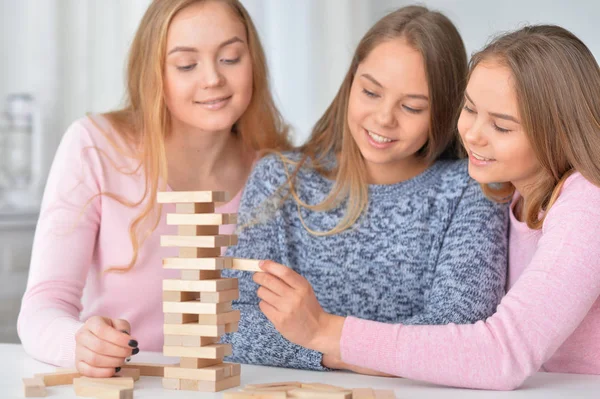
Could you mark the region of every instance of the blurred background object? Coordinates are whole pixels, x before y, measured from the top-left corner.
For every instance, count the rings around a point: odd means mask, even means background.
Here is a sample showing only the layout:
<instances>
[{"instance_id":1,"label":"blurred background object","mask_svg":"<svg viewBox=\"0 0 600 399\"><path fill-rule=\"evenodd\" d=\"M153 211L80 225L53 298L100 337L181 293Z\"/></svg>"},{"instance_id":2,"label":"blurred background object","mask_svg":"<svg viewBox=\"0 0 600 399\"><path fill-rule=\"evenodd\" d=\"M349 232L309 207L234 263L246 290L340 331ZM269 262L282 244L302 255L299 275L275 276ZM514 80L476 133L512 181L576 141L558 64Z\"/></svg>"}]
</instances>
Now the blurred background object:
<instances>
[{"instance_id":1,"label":"blurred background object","mask_svg":"<svg viewBox=\"0 0 600 399\"><path fill-rule=\"evenodd\" d=\"M33 236L45 180L60 139L70 123L90 112L102 112L118 108L123 98L124 74L127 52L137 26L150 0L0 0L0 50L3 60L0 64L0 342L17 342L16 319L26 282ZM370 26L388 11L414 3L402 0L242 0L255 22L267 54L271 75L272 88L281 111L293 128L295 143L300 144L306 139L313 124L331 101L348 67L355 45ZM529 23L551 23L561 25L577 34L598 58L600 54L600 38L593 15L600 15L600 2L593 0L507 0L500 2L473 0L431 0L417 2L443 12L456 24L462 34L469 53L482 47L494 33L515 29Z\"/></svg>"}]
</instances>

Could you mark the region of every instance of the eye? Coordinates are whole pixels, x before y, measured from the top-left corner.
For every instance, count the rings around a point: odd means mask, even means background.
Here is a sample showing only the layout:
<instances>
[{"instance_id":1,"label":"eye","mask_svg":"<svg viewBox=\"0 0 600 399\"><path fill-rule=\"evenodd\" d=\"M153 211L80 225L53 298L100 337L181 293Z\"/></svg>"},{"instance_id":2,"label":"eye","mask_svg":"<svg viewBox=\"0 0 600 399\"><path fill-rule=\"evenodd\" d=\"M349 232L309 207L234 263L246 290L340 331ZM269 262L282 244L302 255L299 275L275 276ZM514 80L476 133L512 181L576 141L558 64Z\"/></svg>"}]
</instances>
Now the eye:
<instances>
[{"instance_id":1,"label":"eye","mask_svg":"<svg viewBox=\"0 0 600 399\"><path fill-rule=\"evenodd\" d=\"M224 64L229 65L233 65L239 63L241 57L237 57L239 58L231 59L221 59L220 61Z\"/></svg>"},{"instance_id":2,"label":"eye","mask_svg":"<svg viewBox=\"0 0 600 399\"><path fill-rule=\"evenodd\" d=\"M493 126L495 130L501 133L507 133L511 131L509 129L505 129L500 127L494 123Z\"/></svg>"},{"instance_id":3,"label":"eye","mask_svg":"<svg viewBox=\"0 0 600 399\"><path fill-rule=\"evenodd\" d=\"M463 108L467 113L474 114L476 113L473 109L469 108L466 104Z\"/></svg>"},{"instance_id":4,"label":"eye","mask_svg":"<svg viewBox=\"0 0 600 399\"><path fill-rule=\"evenodd\" d=\"M193 64L192 64L184 66L177 66L177 69L184 72L193 70L196 66L197 64L195 63Z\"/></svg>"},{"instance_id":5,"label":"eye","mask_svg":"<svg viewBox=\"0 0 600 399\"><path fill-rule=\"evenodd\" d=\"M367 97L374 98L378 98L381 97L377 94L368 90L363 88L363 92Z\"/></svg>"},{"instance_id":6,"label":"eye","mask_svg":"<svg viewBox=\"0 0 600 399\"><path fill-rule=\"evenodd\" d=\"M405 105L402 105L403 108L407 111L414 114L419 114L423 112L423 110L421 109L417 109L409 107Z\"/></svg>"}]
</instances>

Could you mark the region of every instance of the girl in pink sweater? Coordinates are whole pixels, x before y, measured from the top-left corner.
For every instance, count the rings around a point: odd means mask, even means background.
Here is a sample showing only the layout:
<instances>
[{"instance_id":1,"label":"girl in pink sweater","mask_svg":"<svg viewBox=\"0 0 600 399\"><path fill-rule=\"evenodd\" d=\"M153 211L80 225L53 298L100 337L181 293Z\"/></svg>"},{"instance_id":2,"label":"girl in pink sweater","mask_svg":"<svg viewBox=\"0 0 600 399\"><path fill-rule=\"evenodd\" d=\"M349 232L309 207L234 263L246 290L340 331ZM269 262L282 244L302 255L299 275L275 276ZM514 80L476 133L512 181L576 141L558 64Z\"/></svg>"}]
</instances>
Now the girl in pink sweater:
<instances>
[{"instance_id":1,"label":"girl in pink sweater","mask_svg":"<svg viewBox=\"0 0 600 399\"><path fill-rule=\"evenodd\" d=\"M162 270L162 258L175 255L173 249L159 247L159 236L177 233L163 222L162 212L174 212L174 205L162 207L156 205L157 191L219 190L238 194L215 212L236 212L241 192L259 149L289 149L285 127L271 97L268 85L265 57L252 21L238 0L154 0L142 20L131 47L127 76L128 101L124 109L79 120L68 129L59 147L49 175L35 238L29 279L18 322L19 335L26 351L37 359L60 366L75 367L86 376L110 377L131 354L141 350L161 351L163 343L162 279L175 277L172 271Z\"/></svg>"},{"instance_id":2,"label":"girl in pink sweater","mask_svg":"<svg viewBox=\"0 0 600 399\"><path fill-rule=\"evenodd\" d=\"M267 305L261 308L279 331L290 341L324 353L323 364L348 369L348 364L399 376L459 387L505 390L518 388L527 377L540 370L571 373L600 374L600 68L589 50L577 37L559 26L530 26L498 38L482 51L473 56L464 103L458 126L464 147L469 155L469 173L490 197L499 201L512 199L509 266L509 290L492 317L471 325L415 326L382 323L328 314L323 311L307 281L290 269L272 262L263 262L264 273L257 273L253 279L271 294L260 296Z\"/></svg>"}]
</instances>

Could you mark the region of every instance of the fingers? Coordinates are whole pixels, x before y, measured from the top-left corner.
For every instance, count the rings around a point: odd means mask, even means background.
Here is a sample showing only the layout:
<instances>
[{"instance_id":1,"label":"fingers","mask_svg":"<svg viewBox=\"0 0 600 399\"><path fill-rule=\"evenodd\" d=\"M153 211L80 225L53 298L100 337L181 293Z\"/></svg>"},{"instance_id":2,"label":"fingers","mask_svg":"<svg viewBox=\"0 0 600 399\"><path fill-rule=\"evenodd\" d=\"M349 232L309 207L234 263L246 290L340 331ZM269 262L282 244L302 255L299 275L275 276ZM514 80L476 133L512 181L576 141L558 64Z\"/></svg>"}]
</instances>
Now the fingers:
<instances>
[{"instance_id":1,"label":"fingers","mask_svg":"<svg viewBox=\"0 0 600 399\"><path fill-rule=\"evenodd\" d=\"M288 296L290 292L294 289L288 285L275 275L265 272L258 272L253 275L253 281L261 286L266 288L275 294L279 296L284 297Z\"/></svg>"},{"instance_id":2,"label":"fingers","mask_svg":"<svg viewBox=\"0 0 600 399\"><path fill-rule=\"evenodd\" d=\"M276 319L276 317L278 313L277 309L268 303L264 301L260 301L262 302L259 302L259 308L267 318L268 319L277 327L278 323L278 319Z\"/></svg>"},{"instance_id":3,"label":"fingers","mask_svg":"<svg viewBox=\"0 0 600 399\"><path fill-rule=\"evenodd\" d=\"M285 283L291 287L296 289L301 287L307 283L305 279L300 275L288 267L269 260L266 260L262 262L260 267L265 271L279 278Z\"/></svg>"},{"instance_id":4,"label":"fingers","mask_svg":"<svg viewBox=\"0 0 600 399\"><path fill-rule=\"evenodd\" d=\"M76 348L76 358L80 361L82 361L91 366L98 368L112 368L114 373L114 369L123 365L124 363L124 357L117 357L105 355L96 352L87 347L82 344Z\"/></svg>"},{"instance_id":5,"label":"fingers","mask_svg":"<svg viewBox=\"0 0 600 399\"><path fill-rule=\"evenodd\" d=\"M97 354L124 359L132 354L132 348L119 346L102 339L94 334L90 329L83 329L78 334L76 338L78 345L84 347Z\"/></svg>"},{"instance_id":6,"label":"fingers","mask_svg":"<svg viewBox=\"0 0 600 399\"><path fill-rule=\"evenodd\" d=\"M112 323L115 329L116 329L129 335L130 335L131 331L131 327L129 322L127 320L121 319L112 319Z\"/></svg>"},{"instance_id":7,"label":"fingers","mask_svg":"<svg viewBox=\"0 0 600 399\"><path fill-rule=\"evenodd\" d=\"M267 288L266 288L262 286L257 290L257 296L262 300L277 309L278 309L277 304L281 302L281 297L273 292Z\"/></svg>"},{"instance_id":8,"label":"fingers","mask_svg":"<svg viewBox=\"0 0 600 399\"><path fill-rule=\"evenodd\" d=\"M99 317L91 317L86 323L87 328L97 337L107 344L102 345L102 352L99 353L116 356L121 356L121 353L126 353L124 357L130 353L131 349L137 347L137 341L131 339L128 333L124 333L118 329L114 327L114 323L111 319ZM129 323L125 323L119 322L119 325L124 326L129 328ZM117 347L119 347L123 350L119 351Z\"/></svg>"},{"instance_id":9,"label":"fingers","mask_svg":"<svg viewBox=\"0 0 600 399\"><path fill-rule=\"evenodd\" d=\"M77 361L76 366L77 370L84 376L88 377L101 378L106 378L111 377L115 374L116 370L114 367L108 368L102 368L90 366L90 365L83 361Z\"/></svg>"}]
</instances>

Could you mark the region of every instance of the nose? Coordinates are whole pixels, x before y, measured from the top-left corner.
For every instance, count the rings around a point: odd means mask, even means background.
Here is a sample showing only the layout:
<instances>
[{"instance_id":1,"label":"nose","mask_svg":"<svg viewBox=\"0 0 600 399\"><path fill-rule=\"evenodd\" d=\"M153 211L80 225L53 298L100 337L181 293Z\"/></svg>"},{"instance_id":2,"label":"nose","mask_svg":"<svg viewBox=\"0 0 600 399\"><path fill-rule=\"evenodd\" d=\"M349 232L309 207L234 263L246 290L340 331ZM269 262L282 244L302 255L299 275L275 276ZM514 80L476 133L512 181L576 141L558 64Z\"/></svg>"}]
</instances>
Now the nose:
<instances>
[{"instance_id":1,"label":"nose","mask_svg":"<svg viewBox=\"0 0 600 399\"><path fill-rule=\"evenodd\" d=\"M206 63L202 71L202 78L201 83L203 88L206 89L223 86L224 81L224 77L220 72L217 66L213 63Z\"/></svg>"},{"instance_id":2,"label":"nose","mask_svg":"<svg viewBox=\"0 0 600 399\"><path fill-rule=\"evenodd\" d=\"M375 116L375 120L378 125L382 127L389 128L393 128L397 126L397 120L395 115L393 106L383 104L377 111Z\"/></svg>"},{"instance_id":3,"label":"nose","mask_svg":"<svg viewBox=\"0 0 600 399\"><path fill-rule=\"evenodd\" d=\"M481 147L487 144L487 140L483 131L483 124L478 122L479 121L474 121L472 125L466 127L465 132L463 136L464 141L472 146L476 146Z\"/></svg>"}]
</instances>

